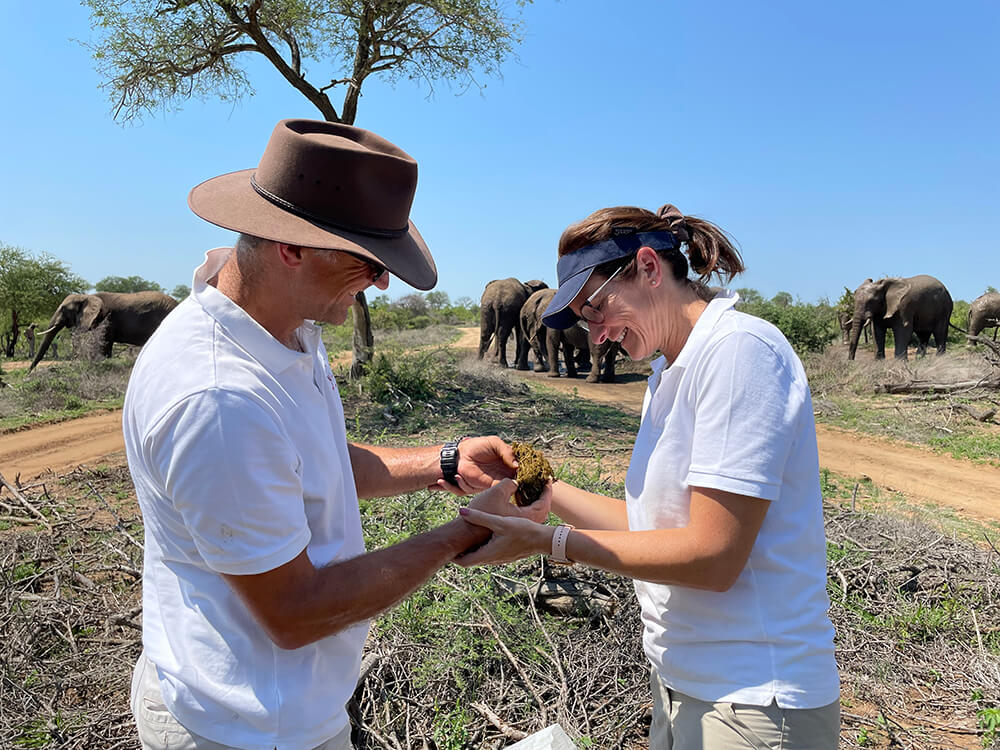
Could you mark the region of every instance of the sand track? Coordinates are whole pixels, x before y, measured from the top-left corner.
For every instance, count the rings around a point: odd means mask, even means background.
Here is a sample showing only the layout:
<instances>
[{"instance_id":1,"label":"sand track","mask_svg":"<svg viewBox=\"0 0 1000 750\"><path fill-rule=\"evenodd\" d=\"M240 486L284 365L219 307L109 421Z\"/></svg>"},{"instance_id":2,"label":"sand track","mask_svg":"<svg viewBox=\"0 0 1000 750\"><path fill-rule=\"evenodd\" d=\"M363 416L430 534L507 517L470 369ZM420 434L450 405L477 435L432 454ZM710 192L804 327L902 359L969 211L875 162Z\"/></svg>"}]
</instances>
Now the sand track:
<instances>
[{"instance_id":1,"label":"sand track","mask_svg":"<svg viewBox=\"0 0 1000 750\"><path fill-rule=\"evenodd\" d=\"M982 519L1000 519L1000 468L953 459L916 446L894 442L856 433L819 426L817 432L821 466L848 477L868 477L880 487L899 491L916 501L951 507L971 517ZM112 411L0 435L0 472L10 480L19 475L23 483L47 471L59 474L81 465L124 462L124 447L121 429L121 411ZM581 379L549 378L542 374L526 372L516 374L565 392L575 391L581 397L639 413L646 384L644 379L633 376L615 384L590 384ZM478 329L466 329L453 347L473 351L478 345Z\"/></svg>"}]
</instances>

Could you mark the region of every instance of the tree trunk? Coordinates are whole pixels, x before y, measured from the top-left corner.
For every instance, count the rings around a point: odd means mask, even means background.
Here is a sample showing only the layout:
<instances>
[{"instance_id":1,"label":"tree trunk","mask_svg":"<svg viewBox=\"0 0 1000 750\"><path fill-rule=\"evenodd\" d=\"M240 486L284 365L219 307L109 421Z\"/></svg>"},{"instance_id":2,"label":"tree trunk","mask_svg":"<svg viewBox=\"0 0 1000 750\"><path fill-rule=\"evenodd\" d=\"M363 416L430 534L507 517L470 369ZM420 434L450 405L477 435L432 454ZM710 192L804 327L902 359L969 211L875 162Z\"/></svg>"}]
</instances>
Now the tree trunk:
<instances>
[{"instance_id":1,"label":"tree trunk","mask_svg":"<svg viewBox=\"0 0 1000 750\"><path fill-rule=\"evenodd\" d=\"M12 308L11 313L11 320L12 320L10 337L7 343L5 354L8 358L13 358L15 353L15 349L18 337L19 329L19 316L17 310Z\"/></svg>"},{"instance_id":2,"label":"tree trunk","mask_svg":"<svg viewBox=\"0 0 1000 750\"><path fill-rule=\"evenodd\" d=\"M367 76L371 53L371 29L374 22L374 9L366 3L358 31L358 44L354 61L352 79L347 85L347 90L339 121L344 124L353 125L356 117L358 99L363 80ZM364 292L359 291L352 306L354 326L350 377L355 380L363 375L372 358L374 349L374 340L366 298Z\"/></svg>"},{"instance_id":3,"label":"tree trunk","mask_svg":"<svg viewBox=\"0 0 1000 750\"><path fill-rule=\"evenodd\" d=\"M358 292L352 307L354 330L352 345L352 363L350 371L350 378L355 379L363 375L372 358L374 341L371 328L370 315L364 292Z\"/></svg>"}]
</instances>

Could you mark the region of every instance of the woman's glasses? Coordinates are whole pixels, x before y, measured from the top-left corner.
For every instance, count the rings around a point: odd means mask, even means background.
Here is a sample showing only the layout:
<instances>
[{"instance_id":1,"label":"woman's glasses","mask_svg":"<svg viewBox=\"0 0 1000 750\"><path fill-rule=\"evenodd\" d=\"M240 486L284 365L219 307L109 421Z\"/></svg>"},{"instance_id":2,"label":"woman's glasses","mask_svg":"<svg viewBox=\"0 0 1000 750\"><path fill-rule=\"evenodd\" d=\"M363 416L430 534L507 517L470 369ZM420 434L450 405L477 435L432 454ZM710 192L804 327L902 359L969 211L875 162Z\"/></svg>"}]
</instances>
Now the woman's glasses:
<instances>
[{"instance_id":1,"label":"woman's glasses","mask_svg":"<svg viewBox=\"0 0 1000 750\"><path fill-rule=\"evenodd\" d=\"M583 320L580 323L581 327L589 331L589 327L585 321L593 323L602 323L604 319L603 314L600 309L591 303L610 281L624 269L624 264L617 269L581 304L580 316Z\"/></svg>"}]
</instances>

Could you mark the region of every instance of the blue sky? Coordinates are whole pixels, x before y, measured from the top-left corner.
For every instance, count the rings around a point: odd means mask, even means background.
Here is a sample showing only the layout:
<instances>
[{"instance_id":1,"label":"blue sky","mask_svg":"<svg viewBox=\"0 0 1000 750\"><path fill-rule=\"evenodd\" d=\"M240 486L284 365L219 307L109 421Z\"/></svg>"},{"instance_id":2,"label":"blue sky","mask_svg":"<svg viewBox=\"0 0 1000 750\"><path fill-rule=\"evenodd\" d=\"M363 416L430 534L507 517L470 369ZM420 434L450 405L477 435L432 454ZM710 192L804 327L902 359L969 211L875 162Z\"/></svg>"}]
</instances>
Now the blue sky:
<instances>
[{"instance_id":1,"label":"blue sky","mask_svg":"<svg viewBox=\"0 0 1000 750\"><path fill-rule=\"evenodd\" d=\"M749 271L732 285L754 287L768 297L785 290L806 302L838 297L868 277L928 273L941 278L956 299L971 300L1000 279L1000 5L989 0L930 2L709 2L538 0L523 13L526 38L499 78L459 96L444 83L433 91L404 80L394 87L372 78L363 91L357 123L391 139L419 160L420 180L412 215L439 264L439 290L477 299L487 281L512 275L555 283L555 244L564 226L605 205L633 204L655 209L665 202L718 223L739 241ZM255 165L277 119L320 116L311 106L263 63L250 64L257 95L237 104L188 101L181 110L150 114L139 126L115 124L87 51L72 40L91 38L87 9L74 3L0 1L0 107L0 242L56 256L92 283L107 275L140 275L169 288L189 281L206 248L231 243L234 236L195 217L185 205L189 189L210 176ZM394 278L388 292L393 299L413 290Z\"/></svg>"}]
</instances>

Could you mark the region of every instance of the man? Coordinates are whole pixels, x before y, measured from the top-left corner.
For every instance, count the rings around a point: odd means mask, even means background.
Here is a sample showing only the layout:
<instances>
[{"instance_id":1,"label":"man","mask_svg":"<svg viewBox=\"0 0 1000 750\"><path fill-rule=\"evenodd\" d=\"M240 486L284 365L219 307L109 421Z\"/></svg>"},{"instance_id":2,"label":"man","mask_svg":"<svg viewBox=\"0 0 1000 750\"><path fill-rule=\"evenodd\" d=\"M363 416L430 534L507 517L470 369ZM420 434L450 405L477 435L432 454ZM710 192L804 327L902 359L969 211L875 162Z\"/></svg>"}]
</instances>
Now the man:
<instances>
[{"instance_id":1,"label":"man","mask_svg":"<svg viewBox=\"0 0 1000 750\"><path fill-rule=\"evenodd\" d=\"M203 219L241 233L235 247L211 250L194 276L191 295L166 318L138 357L127 392L123 420L128 460L145 523L143 652L133 676L132 707L144 748L351 748L346 704L355 688L369 619L404 598L455 556L486 539L479 529L458 520L384 549L365 554L357 497L385 497L435 485L463 494L495 486L473 500L479 507L510 508L514 455L499 438L471 438L456 446L402 449L347 444L342 406L316 322L343 323L356 293L372 285L386 290L390 272L419 289L431 289L438 275L430 253L409 217L418 166L405 152L371 132L327 122L288 120L278 123L258 167L213 178L191 190L189 205Z\"/></svg>"}]
</instances>

